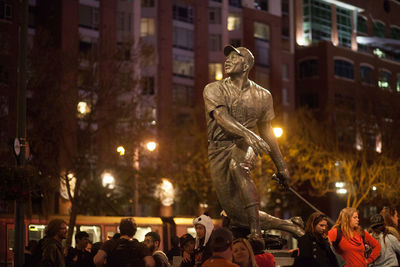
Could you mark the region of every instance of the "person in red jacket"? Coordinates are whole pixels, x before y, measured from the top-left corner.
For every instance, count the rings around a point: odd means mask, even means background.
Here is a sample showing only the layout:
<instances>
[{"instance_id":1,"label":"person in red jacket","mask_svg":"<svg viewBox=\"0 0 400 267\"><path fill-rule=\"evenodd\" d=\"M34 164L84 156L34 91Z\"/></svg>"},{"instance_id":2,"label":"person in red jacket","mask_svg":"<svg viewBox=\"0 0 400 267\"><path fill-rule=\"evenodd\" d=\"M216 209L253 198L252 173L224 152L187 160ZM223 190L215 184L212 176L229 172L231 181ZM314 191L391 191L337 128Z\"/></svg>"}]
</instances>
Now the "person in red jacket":
<instances>
[{"instance_id":1,"label":"person in red jacket","mask_svg":"<svg viewBox=\"0 0 400 267\"><path fill-rule=\"evenodd\" d=\"M345 267L365 267L376 260L380 253L381 249L379 242L368 233L362 229L359 225L358 211L354 208L344 208L340 213L336 223L328 233L330 241L335 244L339 231L339 236L342 235L339 242L336 247L336 252L344 259L346 263ZM369 245L372 250L367 259L365 256L365 244Z\"/></svg>"}]
</instances>

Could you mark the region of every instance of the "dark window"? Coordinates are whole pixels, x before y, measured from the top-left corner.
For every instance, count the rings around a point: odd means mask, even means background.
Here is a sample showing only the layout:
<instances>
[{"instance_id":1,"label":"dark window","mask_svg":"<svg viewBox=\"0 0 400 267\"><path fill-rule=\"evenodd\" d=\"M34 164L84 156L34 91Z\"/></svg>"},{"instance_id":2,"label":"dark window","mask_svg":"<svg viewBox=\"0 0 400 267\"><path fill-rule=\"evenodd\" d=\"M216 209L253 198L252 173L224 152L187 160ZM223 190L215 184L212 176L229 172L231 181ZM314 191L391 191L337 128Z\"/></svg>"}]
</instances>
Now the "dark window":
<instances>
[{"instance_id":1,"label":"dark window","mask_svg":"<svg viewBox=\"0 0 400 267\"><path fill-rule=\"evenodd\" d=\"M12 6L10 4L6 4L4 1L0 1L0 19L12 20Z\"/></svg>"},{"instance_id":2,"label":"dark window","mask_svg":"<svg viewBox=\"0 0 400 267\"><path fill-rule=\"evenodd\" d=\"M264 41L262 40L256 39L255 42L255 63L262 66L267 67L269 66L269 42Z\"/></svg>"},{"instance_id":3,"label":"dark window","mask_svg":"<svg viewBox=\"0 0 400 267\"><path fill-rule=\"evenodd\" d=\"M8 70L6 66L2 65L0 65L0 83L8 84L9 80Z\"/></svg>"},{"instance_id":4,"label":"dark window","mask_svg":"<svg viewBox=\"0 0 400 267\"><path fill-rule=\"evenodd\" d=\"M301 62L300 62L299 66L300 72L300 78L308 78L318 76L318 61L314 59L310 60L305 60Z\"/></svg>"},{"instance_id":5,"label":"dark window","mask_svg":"<svg viewBox=\"0 0 400 267\"><path fill-rule=\"evenodd\" d=\"M184 28L178 27L174 27L173 38L173 46L178 48L190 50L193 50L193 43L194 39L193 34L193 30L191 30Z\"/></svg>"},{"instance_id":6,"label":"dark window","mask_svg":"<svg viewBox=\"0 0 400 267\"><path fill-rule=\"evenodd\" d=\"M36 7L34 6L29 6L29 8L28 23L29 27L34 28L36 25Z\"/></svg>"},{"instance_id":7,"label":"dark window","mask_svg":"<svg viewBox=\"0 0 400 267\"><path fill-rule=\"evenodd\" d=\"M261 10L268 11L268 0L255 0L254 3L255 10L256 9Z\"/></svg>"},{"instance_id":8,"label":"dark window","mask_svg":"<svg viewBox=\"0 0 400 267\"><path fill-rule=\"evenodd\" d=\"M231 39L230 44L235 47L240 47L241 45L241 39Z\"/></svg>"},{"instance_id":9,"label":"dark window","mask_svg":"<svg viewBox=\"0 0 400 267\"><path fill-rule=\"evenodd\" d=\"M374 21L373 29L374 33L374 36L379 37L385 38L383 37L385 37L385 24L381 22L377 21Z\"/></svg>"},{"instance_id":10,"label":"dark window","mask_svg":"<svg viewBox=\"0 0 400 267\"><path fill-rule=\"evenodd\" d=\"M79 7L79 26L86 28L92 29L96 29L97 31L99 24L99 13L98 8L80 4Z\"/></svg>"},{"instance_id":11,"label":"dark window","mask_svg":"<svg viewBox=\"0 0 400 267\"><path fill-rule=\"evenodd\" d=\"M340 94L339 93L335 93L335 106L349 110L354 110L355 106L355 102L354 97Z\"/></svg>"},{"instance_id":12,"label":"dark window","mask_svg":"<svg viewBox=\"0 0 400 267\"><path fill-rule=\"evenodd\" d=\"M150 77L150 76L148 77L142 77L141 83L142 89L142 94L145 95L154 95L154 77Z\"/></svg>"},{"instance_id":13,"label":"dark window","mask_svg":"<svg viewBox=\"0 0 400 267\"><path fill-rule=\"evenodd\" d=\"M192 95L193 87L191 86L180 84L173 84L173 102L176 104L188 106L190 106L192 103L191 98L192 100Z\"/></svg>"},{"instance_id":14,"label":"dark window","mask_svg":"<svg viewBox=\"0 0 400 267\"><path fill-rule=\"evenodd\" d=\"M393 39L400 40L400 28L398 27L391 26L390 31L390 37Z\"/></svg>"},{"instance_id":15,"label":"dark window","mask_svg":"<svg viewBox=\"0 0 400 267\"><path fill-rule=\"evenodd\" d=\"M305 106L311 108L317 108L319 107L319 103L318 96L317 94L304 94L300 96L300 104L301 106Z\"/></svg>"},{"instance_id":16,"label":"dark window","mask_svg":"<svg viewBox=\"0 0 400 267\"><path fill-rule=\"evenodd\" d=\"M92 43L81 41L79 43L79 51L83 53L87 53L91 50L92 46Z\"/></svg>"},{"instance_id":17,"label":"dark window","mask_svg":"<svg viewBox=\"0 0 400 267\"><path fill-rule=\"evenodd\" d=\"M192 6L188 5L182 5L174 4L173 7L173 19L185 22L192 23L193 23L193 10Z\"/></svg>"},{"instance_id":18,"label":"dark window","mask_svg":"<svg viewBox=\"0 0 400 267\"><path fill-rule=\"evenodd\" d=\"M141 6L144 7L154 7L154 0L142 0L141 2Z\"/></svg>"},{"instance_id":19,"label":"dark window","mask_svg":"<svg viewBox=\"0 0 400 267\"><path fill-rule=\"evenodd\" d=\"M361 66L360 69L360 73L361 81L368 84L374 84L373 71L373 69L371 67L367 66Z\"/></svg>"},{"instance_id":20,"label":"dark window","mask_svg":"<svg viewBox=\"0 0 400 267\"><path fill-rule=\"evenodd\" d=\"M241 8L242 7L241 2L241 0L229 0L229 5L232 6Z\"/></svg>"},{"instance_id":21,"label":"dark window","mask_svg":"<svg viewBox=\"0 0 400 267\"><path fill-rule=\"evenodd\" d=\"M343 77L346 78L350 79L354 79L354 71L353 64L347 61L343 60L335 60L334 63L334 72L335 76Z\"/></svg>"},{"instance_id":22,"label":"dark window","mask_svg":"<svg viewBox=\"0 0 400 267\"><path fill-rule=\"evenodd\" d=\"M358 16L357 19L357 30L359 33L363 33L367 34L368 33L367 24L367 19L362 16Z\"/></svg>"},{"instance_id":23,"label":"dark window","mask_svg":"<svg viewBox=\"0 0 400 267\"><path fill-rule=\"evenodd\" d=\"M209 50L212 51L221 51L221 35L217 34L210 34L209 37Z\"/></svg>"},{"instance_id":24,"label":"dark window","mask_svg":"<svg viewBox=\"0 0 400 267\"><path fill-rule=\"evenodd\" d=\"M210 7L209 10L209 23L212 24L221 24L221 8L216 8Z\"/></svg>"},{"instance_id":25,"label":"dark window","mask_svg":"<svg viewBox=\"0 0 400 267\"><path fill-rule=\"evenodd\" d=\"M282 0L281 4L282 14L284 15L288 15L289 13L289 5L288 0Z\"/></svg>"}]
</instances>

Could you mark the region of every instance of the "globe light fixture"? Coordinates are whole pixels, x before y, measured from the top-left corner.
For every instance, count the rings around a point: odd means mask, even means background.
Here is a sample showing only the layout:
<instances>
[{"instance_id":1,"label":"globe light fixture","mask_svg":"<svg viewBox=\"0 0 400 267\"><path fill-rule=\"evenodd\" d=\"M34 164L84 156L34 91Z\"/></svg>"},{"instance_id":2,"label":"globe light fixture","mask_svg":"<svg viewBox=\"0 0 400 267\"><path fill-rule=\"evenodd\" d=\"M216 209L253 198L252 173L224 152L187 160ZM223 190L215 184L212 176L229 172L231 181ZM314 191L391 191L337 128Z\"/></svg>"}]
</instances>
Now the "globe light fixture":
<instances>
[{"instance_id":1,"label":"globe light fixture","mask_svg":"<svg viewBox=\"0 0 400 267\"><path fill-rule=\"evenodd\" d=\"M154 151L157 147L157 143L153 141L150 141L146 143L146 147L148 151L149 150L150 152Z\"/></svg>"},{"instance_id":2,"label":"globe light fixture","mask_svg":"<svg viewBox=\"0 0 400 267\"><path fill-rule=\"evenodd\" d=\"M104 172L102 175L102 184L104 187L108 187L110 189L114 189L115 187L115 180L114 176L110 173L108 172Z\"/></svg>"},{"instance_id":3,"label":"globe light fixture","mask_svg":"<svg viewBox=\"0 0 400 267\"><path fill-rule=\"evenodd\" d=\"M274 135L278 138L280 138L281 137L283 133L283 129L279 127L274 127L273 129Z\"/></svg>"}]
</instances>

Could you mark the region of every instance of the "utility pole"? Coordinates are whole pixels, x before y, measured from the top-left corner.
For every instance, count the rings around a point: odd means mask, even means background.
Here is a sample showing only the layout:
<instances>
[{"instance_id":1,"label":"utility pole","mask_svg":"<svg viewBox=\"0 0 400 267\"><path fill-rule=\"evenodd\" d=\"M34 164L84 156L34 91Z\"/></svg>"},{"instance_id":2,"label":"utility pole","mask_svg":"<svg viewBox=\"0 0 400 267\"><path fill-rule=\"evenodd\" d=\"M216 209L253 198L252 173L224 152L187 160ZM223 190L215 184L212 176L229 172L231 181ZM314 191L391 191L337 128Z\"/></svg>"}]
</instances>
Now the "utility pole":
<instances>
[{"instance_id":1,"label":"utility pole","mask_svg":"<svg viewBox=\"0 0 400 267\"><path fill-rule=\"evenodd\" d=\"M28 0L19 0L20 10L19 44L19 64L17 72L18 77L17 96L17 137L14 143L14 149L18 150L17 157L17 167L24 167L26 163L26 117L26 75L27 41L28 15ZM19 196L15 203L15 213L14 242L14 267L22 267L24 263L25 228L24 217L24 206L23 197Z\"/></svg>"}]
</instances>

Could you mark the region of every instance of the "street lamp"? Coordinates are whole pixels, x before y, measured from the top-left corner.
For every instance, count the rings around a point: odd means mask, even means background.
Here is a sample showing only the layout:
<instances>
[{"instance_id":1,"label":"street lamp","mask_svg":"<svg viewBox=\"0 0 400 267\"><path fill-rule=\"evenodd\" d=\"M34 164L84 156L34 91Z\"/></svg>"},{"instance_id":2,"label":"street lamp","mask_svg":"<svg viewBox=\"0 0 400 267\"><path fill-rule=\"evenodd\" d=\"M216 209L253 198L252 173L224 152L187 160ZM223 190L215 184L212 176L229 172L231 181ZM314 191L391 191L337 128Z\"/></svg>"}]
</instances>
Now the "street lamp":
<instances>
[{"instance_id":1,"label":"street lamp","mask_svg":"<svg viewBox=\"0 0 400 267\"><path fill-rule=\"evenodd\" d=\"M102 175L102 185L105 187L110 189L114 189L115 187L115 179L113 175L109 172L104 172Z\"/></svg>"},{"instance_id":2,"label":"street lamp","mask_svg":"<svg viewBox=\"0 0 400 267\"><path fill-rule=\"evenodd\" d=\"M279 138L281 137L283 133L283 129L279 127L274 127L273 130L275 137Z\"/></svg>"},{"instance_id":3,"label":"street lamp","mask_svg":"<svg viewBox=\"0 0 400 267\"><path fill-rule=\"evenodd\" d=\"M125 148L122 146L118 146L116 150L120 155L120 156L124 156L125 154Z\"/></svg>"},{"instance_id":4,"label":"street lamp","mask_svg":"<svg viewBox=\"0 0 400 267\"><path fill-rule=\"evenodd\" d=\"M149 150L150 152L154 151L157 147L157 143L153 141L150 141L146 143L146 147L148 151Z\"/></svg>"}]
</instances>

